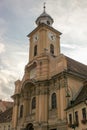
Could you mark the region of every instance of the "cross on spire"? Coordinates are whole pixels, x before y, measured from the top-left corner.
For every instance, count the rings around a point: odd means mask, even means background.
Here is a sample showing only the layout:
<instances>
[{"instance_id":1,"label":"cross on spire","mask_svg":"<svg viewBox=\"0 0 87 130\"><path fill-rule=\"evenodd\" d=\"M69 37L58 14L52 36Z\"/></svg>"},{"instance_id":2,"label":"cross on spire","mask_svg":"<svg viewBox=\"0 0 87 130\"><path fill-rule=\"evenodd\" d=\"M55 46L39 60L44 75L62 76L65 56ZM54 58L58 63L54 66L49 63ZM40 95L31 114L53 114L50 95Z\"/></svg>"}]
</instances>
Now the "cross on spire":
<instances>
[{"instance_id":1,"label":"cross on spire","mask_svg":"<svg viewBox=\"0 0 87 130\"><path fill-rule=\"evenodd\" d=\"M45 13L46 5L45 7L46 2L44 2L44 7L43 5L44 11Z\"/></svg>"}]
</instances>

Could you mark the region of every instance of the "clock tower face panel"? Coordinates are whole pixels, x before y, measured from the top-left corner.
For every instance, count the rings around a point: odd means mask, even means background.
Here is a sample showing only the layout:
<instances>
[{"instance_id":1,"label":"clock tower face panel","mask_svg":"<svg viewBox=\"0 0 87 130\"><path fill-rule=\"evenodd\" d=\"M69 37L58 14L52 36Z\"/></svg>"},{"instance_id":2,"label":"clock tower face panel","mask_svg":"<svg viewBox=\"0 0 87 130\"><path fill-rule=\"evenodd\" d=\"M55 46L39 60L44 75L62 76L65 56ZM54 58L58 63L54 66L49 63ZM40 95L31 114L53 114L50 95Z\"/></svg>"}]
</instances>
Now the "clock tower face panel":
<instances>
[{"instance_id":1,"label":"clock tower face panel","mask_svg":"<svg viewBox=\"0 0 87 130\"><path fill-rule=\"evenodd\" d=\"M48 42L47 40L48 45L47 43L49 49L49 53L51 53L51 55L58 56L60 53L60 38L58 34L53 31L49 30L48 30L47 34L47 38ZM53 48L53 49L52 50L52 48Z\"/></svg>"},{"instance_id":2,"label":"clock tower face panel","mask_svg":"<svg viewBox=\"0 0 87 130\"><path fill-rule=\"evenodd\" d=\"M48 32L48 37L51 42L56 41L56 34L52 33L53 32Z\"/></svg>"},{"instance_id":3,"label":"clock tower face panel","mask_svg":"<svg viewBox=\"0 0 87 130\"><path fill-rule=\"evenodd\" d=\"M33 41L34 43L38 41L39 37L38 34L35 34L33 37Z\"/></svg>"}]
</instances>

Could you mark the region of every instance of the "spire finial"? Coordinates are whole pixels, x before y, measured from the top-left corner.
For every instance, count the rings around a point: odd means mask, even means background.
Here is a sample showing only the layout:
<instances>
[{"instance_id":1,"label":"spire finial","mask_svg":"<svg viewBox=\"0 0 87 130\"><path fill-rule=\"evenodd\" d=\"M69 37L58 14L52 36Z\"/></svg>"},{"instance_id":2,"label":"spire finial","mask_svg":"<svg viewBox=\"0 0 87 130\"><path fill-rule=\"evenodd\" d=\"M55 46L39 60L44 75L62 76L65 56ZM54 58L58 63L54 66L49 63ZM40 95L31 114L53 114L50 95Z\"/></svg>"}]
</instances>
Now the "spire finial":
<instances>
[{"instance_id":1,"label":"spire finial","mask_svg":"<svg viewBox=\"0 0 87 130\"><path fill-rule=\"evenodd\" d=\"M46 2L44 2L44 7L43 5L44 11L45 13L46 5L45 7Z\"/></svg>"}]
</instances>

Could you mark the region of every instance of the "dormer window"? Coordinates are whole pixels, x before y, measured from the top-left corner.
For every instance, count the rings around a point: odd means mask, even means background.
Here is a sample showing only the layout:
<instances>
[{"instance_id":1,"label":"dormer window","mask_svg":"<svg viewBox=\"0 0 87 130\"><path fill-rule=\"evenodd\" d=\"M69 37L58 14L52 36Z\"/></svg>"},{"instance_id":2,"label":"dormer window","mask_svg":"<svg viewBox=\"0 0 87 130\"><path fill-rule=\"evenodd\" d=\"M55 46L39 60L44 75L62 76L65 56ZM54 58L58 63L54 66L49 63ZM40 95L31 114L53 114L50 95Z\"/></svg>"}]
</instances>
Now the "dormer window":
<instances>
[{"instance_id":1,"label":"dormer window","mask_svg":"<svg viewBox=\"0 0 87 130\"><path fill-rule=\"evenodd\" d=\"M42 14L36 19L36 23L38 26L42 23L46 24L50 26L52 26L52 25L54 21L50 15L46 13L45 9L45 5L44 8L44 9Z\"/></svg>"}]
</instances>

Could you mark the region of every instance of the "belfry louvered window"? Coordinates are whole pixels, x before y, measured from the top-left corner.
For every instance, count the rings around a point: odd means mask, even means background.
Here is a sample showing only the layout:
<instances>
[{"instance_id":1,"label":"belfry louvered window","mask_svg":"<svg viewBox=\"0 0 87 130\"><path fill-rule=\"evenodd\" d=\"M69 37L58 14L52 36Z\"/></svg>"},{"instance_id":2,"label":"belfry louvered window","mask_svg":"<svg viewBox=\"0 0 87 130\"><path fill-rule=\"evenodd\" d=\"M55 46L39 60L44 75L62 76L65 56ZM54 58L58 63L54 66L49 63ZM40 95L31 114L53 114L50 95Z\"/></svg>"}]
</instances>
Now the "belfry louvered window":
<instances>
[{"instance_id":1,"label":"belfry louvered window","mask_svg":"<svg viewBox=\"0 0 87 130\"><path fill-rule=\"evenodd\" d=\"M38 55L37 54L37 45L35 45L34 48L34 56Z\"/></svg>"},{"instance_id":2,"label":"belfry louvered window","mask_svg":"<svg viewBox=\"0 0 87 130\"><path fill-rule=\"evenodd\" d=\"M50 44L50 53L53 54L54 54L54 45L52 44Z\"/></svg>"}]
</instances>

